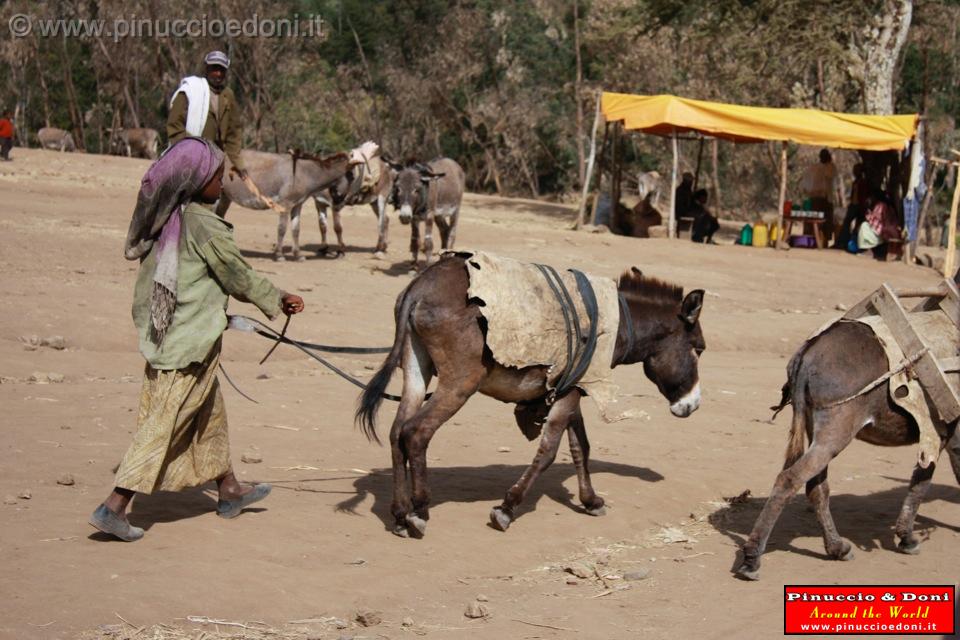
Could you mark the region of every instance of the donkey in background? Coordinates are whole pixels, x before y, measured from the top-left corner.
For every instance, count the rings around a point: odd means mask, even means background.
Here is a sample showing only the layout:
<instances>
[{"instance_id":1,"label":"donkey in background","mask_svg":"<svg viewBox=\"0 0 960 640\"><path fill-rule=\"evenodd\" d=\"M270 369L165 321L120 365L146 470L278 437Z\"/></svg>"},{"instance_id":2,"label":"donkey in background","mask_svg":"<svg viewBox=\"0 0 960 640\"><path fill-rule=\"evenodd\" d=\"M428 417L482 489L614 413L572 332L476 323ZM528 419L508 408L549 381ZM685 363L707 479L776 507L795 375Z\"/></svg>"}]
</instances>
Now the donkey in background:
<instances>
[{"instance_id":1,"label":"donkey in background","mask_svg":"<svg viewBox=\"0 0 960 640\"><path fill-rule=\"evenodd\" d=\"M283 244L288 224L292 224L293 246L293 260L304 260L299 251L300 214L303 203L309 198L341 180L355 163L347 153L337 153L323 158L297 152L293 154L279 154L243 149L241 156L252 181L263 196L269 198L283 210L278 215L277 241L274 251L274 260L284 261ZM224 217L232 202L251 209L260 210L269 209L268 203L250 191L241 179L228 170L225 174L222 194L217 206L217 213ZM227 170L231 166L228 159Z\"/></svg>"},{"instance_id":2,"label":"donkey in background","mask_svg":"<svg viewBox=\"0 0 960 640\"><path fill-rule=\"evenodd\" d=\"M361 167L355 167L328 189L313 196L318 215L318 221L322 239L318 254L339 257L345 254L341 217L343 207L369 204L377 218L378 224L378 239L374 254L375 258L382 258L388 249L388 239L389 220L387 213L387 204L393 188L394 171L380 156L369 159L370 164L377 163L379 179L371 189L364 191L361 186L362 180ZM327 209L332 210L333 229L336 235L338 248L331 253L327 240Z\"/></svg>"},{"instance_id":3,"label":"donkey in background","mask_svg":"<svg viewBox=\"0 0 960 640\"><path fill-rule=\"evenodd\" d=\"M393 474L393 498L391 512L395 519L394 533L403 537L423 537L429 517L430 491L427 482L427 448L433 436L477 391L507 403L542 402L548 392L547 367L535 366L520 369L502 366L495 361L485 341L485 325L477 301L468 298L469 277L463 256L447 254L420 274L399 296L395 308L396 332L392 350L364 392L356 416L368 438L379 441L376 431L376 413L393 372L399 365L403 372L403 392L390 434ZM671 412L678 417L687 417L700 406L698 360L705 347L699 320L704 291L695 289L684 297L681 288L646 277L634 268L619 278L620 318L612 366L642 362L644 372L671 404ZM492 526L505 531L514 519L514 513L534 481L555 459L563 433L567 433L572 457L577 470L580 500L590 515L604 514L604 500L593 490L588 469L590 448L580 407L581 392L575 387L552 403L542 428L542 439L532 464L508 491L502 503L490 512ZM428 400L425 392L435 374L439 380L436 389Z\"/></svg>"},{"instance_id":4,"label":"donkey in background","mask_svg":"<svg viewBox=\"0 0 960 640\"><path fill-rule=\"evenodd\" d=\"M465 190L465 175L463 169L453 159L439 158L426 163L408 162L405 166L391 161L390 165L396 172L391 200L395 208L399 210L399 219L402 224L411 224L411 238L410 247L413 269L418 268L418 260L421 249L420 224L424 225L423 243L422 248L427 266L434 262L432 229L435 221L440 233L442 250L450 250L454 248L461 201Z\"/></svg>"},{"instance_id":5,"label":"donkey in background","mask_svg":"<svg viewBox=\"0 0 960 640\"><path fill-rule=\"evenodd\" d=\"M36 135L40 146L45 149L58 150L61 152L76 152L76 146L72 134L68 131L62 129L51 127L45 127L38 130Z\"/></svg>"},{"instance_id":6,"label":"donkey in background","mask_svg":"<svg viewBox=\"0 0 960 640\"><path fill-rule=\"evenodd\" d=\"M159 134L154 128L135 128L120 129L112 132L110 148L113 153L125 155L129 157L139 157L156 160L158 156L158 146Z\"/></svg>"}]
</instances>

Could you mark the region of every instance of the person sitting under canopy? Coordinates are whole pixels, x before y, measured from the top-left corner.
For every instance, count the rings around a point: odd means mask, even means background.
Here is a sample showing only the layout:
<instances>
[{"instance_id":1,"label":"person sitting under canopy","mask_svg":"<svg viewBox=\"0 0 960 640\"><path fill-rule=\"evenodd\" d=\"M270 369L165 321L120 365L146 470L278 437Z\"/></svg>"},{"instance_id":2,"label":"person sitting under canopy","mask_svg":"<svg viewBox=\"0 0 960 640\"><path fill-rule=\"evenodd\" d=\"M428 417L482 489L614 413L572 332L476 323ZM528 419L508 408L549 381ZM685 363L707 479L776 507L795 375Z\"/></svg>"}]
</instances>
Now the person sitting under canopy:
<instances>
[{"instance_id":1,"label":"person sitting under canopy","mask_svg":"<svg viewBox=\"0 0 960 640\"><path fill-rule=\"evenodd\" d=\"M891 240L899 240L902 235L902 230L893 207L888 200L886 194L876 189L868 200L868 209L864 222L860 224L857 234L857 251L871 249L875 258L882 260L886 259L887 249L887 243Z\"/></svg>"},{"instance_id":2,"label":"person sitting under canopy","mask_svg":"<svg viewBox=\"0 0 960 640\"><path fill-rule=\"evenodd\" d=\"M706 189L700 189L693 193L693 203L688 215L692 215L694 219L692 224L691 235L691 240L694 242L714 244L713 235L719 228L719 223L716 217L712 215L706 207L708 197L708 193Z\"/></svg>"}]
</instances>

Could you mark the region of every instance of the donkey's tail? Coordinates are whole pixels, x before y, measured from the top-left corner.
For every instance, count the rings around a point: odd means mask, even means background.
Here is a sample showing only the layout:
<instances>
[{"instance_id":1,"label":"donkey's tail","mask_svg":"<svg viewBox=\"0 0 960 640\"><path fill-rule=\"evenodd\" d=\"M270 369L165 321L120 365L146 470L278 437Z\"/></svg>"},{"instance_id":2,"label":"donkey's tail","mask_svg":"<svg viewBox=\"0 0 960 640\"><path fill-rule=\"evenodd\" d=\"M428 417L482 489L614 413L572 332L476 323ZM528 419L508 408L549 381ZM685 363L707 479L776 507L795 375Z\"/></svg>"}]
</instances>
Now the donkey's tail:
<instances>
[{"instance_id":1,"label":"donkey's tail","mask_svg":"<svg viewBox=\"0 0 960 640\"><path fill-rule=\"evenodd\" d=\"M808 419L807 394L807 384L801 368L803 357L810 342L806 342L793 357L787 367L788 378L781 391L782 395L779 406L771 407L775 412L774 417L789 404L793 404L793 414L785 456L784 469L791 467L803 454L805 449L806 424Z\"/></svg>"},{"instance_id":2,"label":"donkey's tail","mask_svg":"<svg viewBox=\"0 0 960 640\"><path fill-rule=\"evenodd\" d=\"M400 295L395 306L395 340L391 350L380 368L368 384L361 396L355 419L368 439L381 443L376 431L376 417L377 411L383 399L383 395L392 377L394 371L400 362L404 343L409 329L409 317L413 304L413 296L408 295L412 287L412 283Z\"/></svg>"},{"instance_id":3,"label":"donkey's tail","mask_svg":"<svg viewBox=\"0 0 960 640\"><path fill-rule=\"evenodd\" d=\"M780 412L788 405L794 402L794 391L800 371L803 356L813 341L808 339L792 357L787 366L787 380L782 387L780 403L769 408L774 412L770 420L775 419Z\"/></svg>"},{"instance_id":4,"label":"donkey's tail","mask_svg":"<svg viewBox=\"0 0 960 640\"><path fill-rule=\"evenodd\" d=\"M785 454L784 469L791 467L803 456L805 449L805 440L807 416L805 401L801 400L800 402L795 402L788 442ZM800 393L801 398L806 394L802 389Z\"/></svg>"},{"instance_id":5,"label":"donkey's tail","mask_svg":"<svg viewBox=\"0 0 960 640\"><path fill-rule=\"evenodd\" d=\"M781 398L779 404L769 408L774 412L771 418L771 421L776 418L781 411L787 406L792 403L792 393L791 384L788 380L782 387L781 392Z\"/></svg>"}]
</instances>

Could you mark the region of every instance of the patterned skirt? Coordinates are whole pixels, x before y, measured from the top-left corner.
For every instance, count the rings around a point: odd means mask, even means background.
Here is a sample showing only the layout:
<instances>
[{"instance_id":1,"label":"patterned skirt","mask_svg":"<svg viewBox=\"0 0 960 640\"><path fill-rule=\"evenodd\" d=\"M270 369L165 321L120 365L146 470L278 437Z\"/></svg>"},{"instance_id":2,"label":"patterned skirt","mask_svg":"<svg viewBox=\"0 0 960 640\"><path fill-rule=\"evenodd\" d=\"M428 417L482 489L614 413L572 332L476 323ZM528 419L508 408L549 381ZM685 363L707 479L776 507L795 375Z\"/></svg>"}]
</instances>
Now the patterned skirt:
<instances>
[{"instance_id":1,"label":"patterned skirt","mask_svg":"<svg viewBox=\"0 0 960 640\"><path fill-rule=\"evenodd\" d=\"M139 406L137 432L117 471L115 483L117 487L147 494L157 491L174 491L203 484L222 476L231 469L226 413L216 373L220 355L220 344L218 340L204 361L178 370L158 370L146 365Z\"/></svg>"}]
</instances>

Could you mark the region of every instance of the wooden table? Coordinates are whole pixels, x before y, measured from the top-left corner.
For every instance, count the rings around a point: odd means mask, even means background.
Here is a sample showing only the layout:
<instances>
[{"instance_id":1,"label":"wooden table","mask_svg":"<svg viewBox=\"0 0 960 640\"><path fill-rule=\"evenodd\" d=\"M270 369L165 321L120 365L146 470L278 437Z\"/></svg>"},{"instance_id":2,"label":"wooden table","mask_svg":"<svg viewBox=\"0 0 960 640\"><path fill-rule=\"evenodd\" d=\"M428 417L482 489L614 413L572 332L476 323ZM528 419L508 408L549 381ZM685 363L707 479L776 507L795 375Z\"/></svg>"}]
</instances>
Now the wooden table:
<instances>
[{"instance_id":1,"label":"wooden table","mask_svg":"<svg viewBox=\"0 0 960 640\"><path fill-rule=\"evenodd\" d=\"M821 249L825 247L825 243L822 230L821 228L825 221L825 217L818 217L796 216L787 213L783 217L784 227L782 236L789 247L789 241L792 227L794 223L809 224L813 225L815 239L817 247Z\"/></svg>"}]
</instances>

